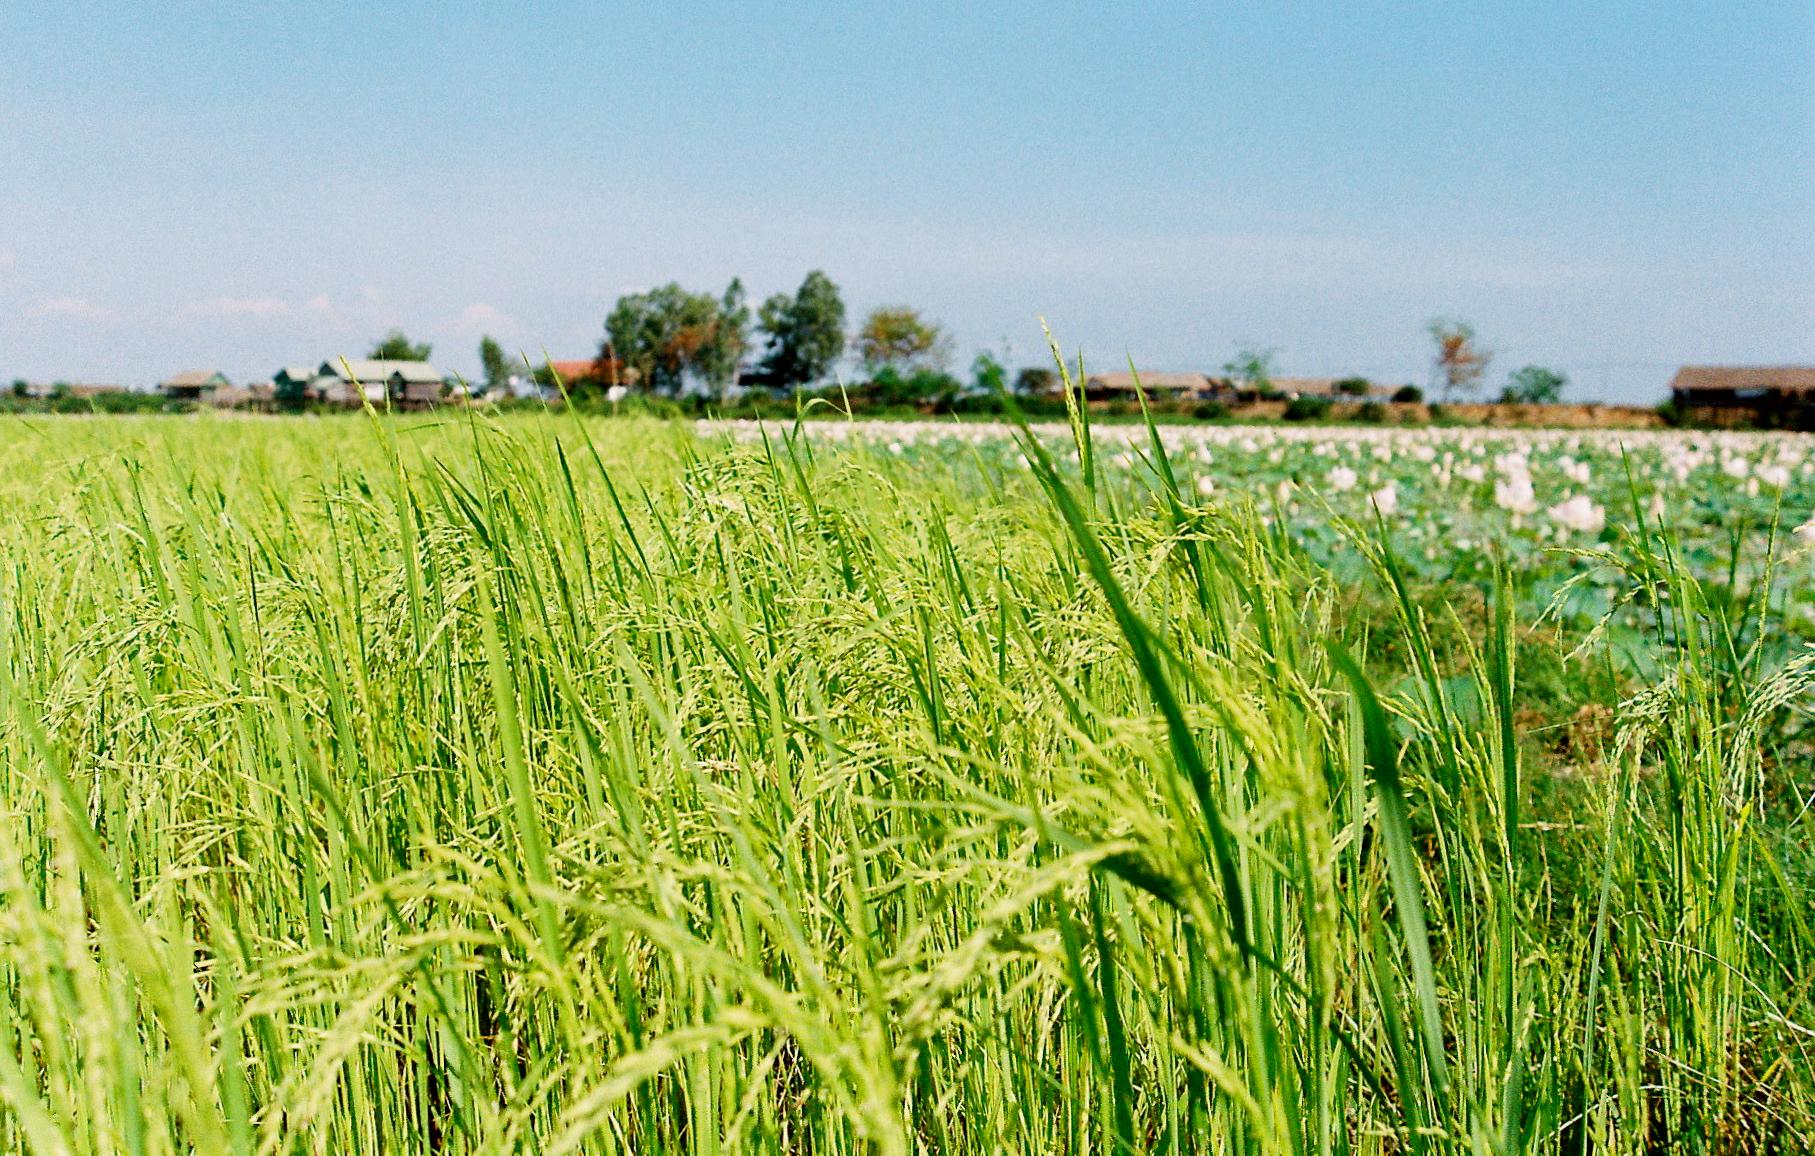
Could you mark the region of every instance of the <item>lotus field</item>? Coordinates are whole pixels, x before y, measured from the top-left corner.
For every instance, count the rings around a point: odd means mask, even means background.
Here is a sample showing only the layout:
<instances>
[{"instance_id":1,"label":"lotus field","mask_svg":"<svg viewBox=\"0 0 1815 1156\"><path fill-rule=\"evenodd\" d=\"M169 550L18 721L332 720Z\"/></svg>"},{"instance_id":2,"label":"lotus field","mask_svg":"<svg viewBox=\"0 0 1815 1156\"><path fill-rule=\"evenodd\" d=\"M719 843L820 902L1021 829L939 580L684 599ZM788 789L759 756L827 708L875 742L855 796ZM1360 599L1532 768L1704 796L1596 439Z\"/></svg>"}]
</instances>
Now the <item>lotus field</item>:
<instances>
[{"instance_id":1,"label":"lotus field","mask_svg":"<svg viewBox=\"0 0 1815 1156\"><path fill-rule=\"evenodd\" d=\"M1807 721L1815 687L1815 442L1794 435L1223 426L680 423L472 412L411 418L15 418L0 440L0 929L0 1150L40 1153L1444 1153L1792 1152L1815 1132L1815 754Z\"/></svg>"}]
</instances>

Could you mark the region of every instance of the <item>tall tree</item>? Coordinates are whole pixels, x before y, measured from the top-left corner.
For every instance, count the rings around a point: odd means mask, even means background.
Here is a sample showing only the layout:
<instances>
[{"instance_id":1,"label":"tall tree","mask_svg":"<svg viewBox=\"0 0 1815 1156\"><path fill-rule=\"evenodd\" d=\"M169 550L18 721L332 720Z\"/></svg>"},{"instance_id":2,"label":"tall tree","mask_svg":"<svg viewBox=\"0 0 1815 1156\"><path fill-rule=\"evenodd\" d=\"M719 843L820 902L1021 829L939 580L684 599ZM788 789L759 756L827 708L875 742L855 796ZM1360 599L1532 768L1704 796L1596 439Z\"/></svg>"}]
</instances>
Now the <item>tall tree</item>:
<instances>
[{"instance_id":1,"label":"tall tree","mask_svg":"<svg viewBox=\"0 0 1815 1156\"><path fill-rule=\"evenodd\" d=\"M1053 368L1044 366L1023 367L1017 374L1014 383L1014 393L1024 396L1039 396L1056 392L1058 387L1058 374Z\"/></svg>"},{"instance_id":2,"label":"tall tree","mask_svg":"<svg viewBox=\"0 0 1815 1156\"><path fill-rule=\"evenodd\" d=\"M758 326L766 338L766 350L761 367L766 377L785 389L805 385L826 376L844 352L846 311L839 289L823 271L811 270L793 296L778 292L760 306Z\"/></svg>"},{"instance_id":3,"label":"tall tree","mask_svg":"<svg viewBox=\"0 0 1815 1156\"><path fill-rule=\"evenodd\" d=\"M373 359L415 361L426 361L430 360L432 345L425 343L420 345L412 344L402 330L394 328L375 344L368 356Z\"/></svg>"},{"instance_id":4,"label":"tall tree","mask_svg":"<svg viewBox=\"0 0 1815 1156\"><path fill-rule=\"evenodd\" d=\"M983 351L976 356L972 364L973 386L980 394L993 395L1005 392L1008 382L1007 369L991 352Z\"/></svg>"},{"instance_id":5,"label":"tall tree","mask_svg":"<svg viewBox=\"0 0 1815 1156\"><path fill-rule=\"evenodd\" d=\"M866 318L859 330L856 339L858 352L866 367L873 371L885 368L900 370L919 368L942 369L949 348L939 324L924 320L916 310L903 306L885 306L874 309Z\"/></svg>"},{"instance_id":6,"label":"tall tree","mask_svg":"<svg viewBox=\"0 0 1815 1156\"><path fill-rule=\"evenodd\" d=\"M1516 370L1511 374L1502 395L1502 401L1529 404L1554 404L1559 400L1562 391L1568 383L1567 375L1541 366L1529 365Z\"/></svg>"},{"instance_id":7,"label":"tall tree","mask_svg":"<svg viewBox=\"0 0 1815 1156\"><path fill-rule=\"evenodd\" d=\"M689 367L715 395L734 383L743 360L749 348L751 315L742 281L735 276L718 301L698 344Z\"/></svg>"},{"instance_id":8,"label":"tall tree","mask_svg":"<svg viewBox=\"0 0 1815 1156\"><path fill-rule=\"evenodd\" d=\"M648 291L620 297L605 324L607 335L601 358L623 366L625 384L659 393L676 394L684 389L690 376L710 388L721 389L732 381L748 345L749 312L740 280L734 280L721 297L690 292L673 282Z\"/></svg>"},{"instance_id":9,"label":"tall tree","mask_svg":"<svg viewBox=\"0 0 1815 1156\"><path fill-rule=\"evenodd\" d=\"M1257 393L1268 393L1273 387L1274 366L1277 350L1245 347L1237 352L1236 356L1223 366L1224 372L1244 387Z\"/></svg>"},{"instance_id":10,"label":"tall tree","mask_svg":"<svg viewBox=\"0 0 1815 1156\"><path fill-rule=\"evenodd\" d=\"M487 391L500 391L506 389L510 374L508 360L501 345L488 335L484 335L480 342L479 353Z\"/></svg>"},{"instance_id":11,"label":"tall tree","mask_svg":"<svg viewBox=\"0 0 1815 1156\"><path fill-rule=\"evenodd\" d=\"M1492 356L1490 352L1479 347L1473 326L1464 320L1439 318L1430 322L1426 328L1436 346L1433 361L1433 378L1445 401L1450 400L1458 393L1471 394L1478 390Z\"/></svg>"}]
</instances>

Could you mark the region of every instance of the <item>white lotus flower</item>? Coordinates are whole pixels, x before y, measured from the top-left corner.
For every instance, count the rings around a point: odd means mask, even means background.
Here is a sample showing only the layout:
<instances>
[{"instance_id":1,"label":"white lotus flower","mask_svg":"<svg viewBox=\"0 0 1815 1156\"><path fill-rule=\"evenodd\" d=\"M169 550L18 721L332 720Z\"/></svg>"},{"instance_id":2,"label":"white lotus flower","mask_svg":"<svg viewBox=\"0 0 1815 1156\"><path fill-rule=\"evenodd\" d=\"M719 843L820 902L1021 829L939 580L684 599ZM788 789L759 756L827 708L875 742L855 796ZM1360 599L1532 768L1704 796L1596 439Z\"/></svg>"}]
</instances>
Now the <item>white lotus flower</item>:
<instances>
[{"instance_id":1,"label":"white lotus flower","mask_svg":"<svg viewBox=\"0 0 1815 1156\"><path fill-rule=\"evenodd\" d=\"M1742 479L1748 476L1750 469L1750 464L1744 457L1736 456L1731 456L1724 459L1722 463L1722 470L1727 476L1737 479Z\"/></svg>"},{"instance_id":2,"label":"white lotus flower","mask_svg":"<svg viewBox=\"0 0 1815 1156\"><path fill-rule=\"evenodd\" d=\"M1332 491L1343 492L1354 488L1358 480L1358 474L1352 469L1345 466L1336 466L1331 469L1326 477L1327 484Z\"/></svg>"},{"instance_id":3,"label":"white lotus flower","mask_svg":"<svg viewBox=\"0 0 1815 1156\"><path fill-rule=\"evenodd\" d=\"M1766 464L1758 467L1756 471L1757 480L1776 489L1781 489L1790 482L1791 472L1786 466L1779 464Z\"/></svg>"},{"instance_id":4,"label":"white lotus flower","mask_svg":"<svg viewBox=\"0 0 1815 1156\"><path fill-rule=\"evenodd\" d=\"M1494 491L1494 500L1498 506L1515 514L1529 514L1536 511L1537 504L1533 487L1529 477L1522 476L1496 481Z\"/></svg>"},{"instance_id":5,"label":"white lotus flower","mask_svg":"<svg viewBox=\"0 0 1815 1156\"><path fill-rule=\"evenodd\" d=\"M1815 515L1808 520L1796 527L1790 532L1799 544L1805 547L1815 546Z\"/></svg>"},{"instance_id":6,"label":"white lotus flower","mask_svg":"<svg viewBox=\"0 0 1815 1156\"><path fill-rule=\"evenodd\" d=\"M1486 474L1485 467L1476 462L1471 462L1459 466L1455 472L1465 480L1474 484L1479 484L1485 480Z\"/></svg>"},{"instance_id":7,"label":"white lotus flower","mask_svg":"<svg viewBox=\"0 0 1815 1156\"><path fill-rule=\"evenodd\" d=\"M1213 494L1217 488L1214 479L1207 475L1202 475L1197 478L1196 484L1196 488L1199 494L1207 496Z\"/></svg>"},{"instance_id":8,"label":"white lotus flower","mask_svg":"<svg viewBox=\"0 0 1815 1156\"><path fill-rule=\"evenodd\" d=\"M1576 495L1549 508L1546 512L1548 517L1559 526L1578 532L1591 533L1599 532L1605 526L1605 514L1602 508L1585 495Z\"/></svg>"},{"instance_id":9,"label":"white lotus flower","mask_svg":"<svg viewBox=\"0 0 1815 1156\"><path fill-rule=\"evenodd\" d=\"M1369 500L1382 516L1389 516L1395 514L1397 507L1397 498L1396 485L1389 484L1369 494Z\"/></svg>"}]
</instances>

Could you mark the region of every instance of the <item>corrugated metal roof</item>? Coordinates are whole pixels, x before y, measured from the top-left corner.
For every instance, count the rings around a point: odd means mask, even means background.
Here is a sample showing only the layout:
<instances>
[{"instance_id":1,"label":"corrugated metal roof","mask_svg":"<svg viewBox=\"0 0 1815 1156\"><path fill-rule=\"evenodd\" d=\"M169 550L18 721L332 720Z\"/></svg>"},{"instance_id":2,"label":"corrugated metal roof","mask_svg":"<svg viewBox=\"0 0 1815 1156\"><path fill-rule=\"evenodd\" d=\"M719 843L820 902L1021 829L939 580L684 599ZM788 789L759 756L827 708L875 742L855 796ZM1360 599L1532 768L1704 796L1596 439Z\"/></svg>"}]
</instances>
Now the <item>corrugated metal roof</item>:
<instances>
[{"instance_id":1,"label":"corrugated metal roof","mask_svg":"<svg viewBox=\"0 0 1815 1156\"><path fill-rule=\"evenodd\" d=\"M199 388L227 383L226 376L218 371L200 370L189 370L178 373L161 383L164 388Z\"/></svg>"},{"instance_id":2,"label":"corrugated metal roof","mask_svg":"<svg viewBox=\"0 0 1815 1156\"><path fill-rule=\"evenodd\" d=\"M379 359L348 359L344 364L339 358L321 363L320 374L344 380L354 380L364 384L387 381L397 376L404 382L440 382L444 376L428 362Z\"/></svg>"},{"instance_id":3,"label":"corrugated metal roof","mask_svg":"<svg viewBox=\"0 0 1815 1156\"><path fill-rule=\"evenodd\" d=\"M1815 367L1800 366L1729 367L1725 366L1685 366L1679 369L1672 382L1672 390L1709 390L1713 391L1774 390L1793 392L1815 392Z\"/></svg>"}]
</instances>

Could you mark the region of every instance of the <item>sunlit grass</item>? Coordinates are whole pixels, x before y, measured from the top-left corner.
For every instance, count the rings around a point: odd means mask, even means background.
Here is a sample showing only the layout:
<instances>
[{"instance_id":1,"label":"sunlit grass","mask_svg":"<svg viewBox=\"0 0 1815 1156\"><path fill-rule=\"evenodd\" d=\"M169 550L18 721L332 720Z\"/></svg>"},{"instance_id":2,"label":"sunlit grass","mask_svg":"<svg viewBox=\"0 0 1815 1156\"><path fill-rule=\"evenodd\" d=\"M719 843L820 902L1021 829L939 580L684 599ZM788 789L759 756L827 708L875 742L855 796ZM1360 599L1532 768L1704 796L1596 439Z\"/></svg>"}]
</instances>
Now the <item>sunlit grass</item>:
<instances>
[{"instance_id":1,"label":"sunlit grass","mask_svg":"<svg viewBox=\"0 0 1815 1156\"><path fill-rule=\"evenodd\" d=\"M1436 621L1384 538L1362 532L1366 602L1242 500L1211 500L1180 484L1157 437L1113 477L1088 447L1062 458L1028 442L1028 471L959 455L935 468L874 450L797 441L784 427L736 445L661 423L435 416L416 420L19 419L0 443L0 647L0 1146L55 1152L1561 1152L1793 1150L1815 1125L1807 753L1780 738L1808 699L1809 669L1744 644L1773 603L1732 604L1681 565L1668 536L1629 532L1608 554L1654 614L1643 683L1595 676L1613 662L1595 643L1570 661L1572 694L1623 692L1608 750L1579 765L1519 732L1526 634L1503 574L1472 594L1476 636Z\"/></svg>"}]
</instances>

